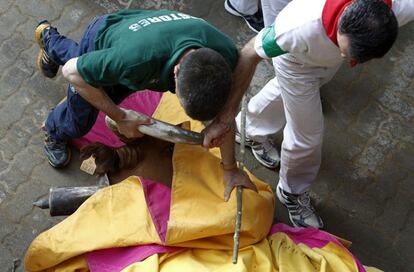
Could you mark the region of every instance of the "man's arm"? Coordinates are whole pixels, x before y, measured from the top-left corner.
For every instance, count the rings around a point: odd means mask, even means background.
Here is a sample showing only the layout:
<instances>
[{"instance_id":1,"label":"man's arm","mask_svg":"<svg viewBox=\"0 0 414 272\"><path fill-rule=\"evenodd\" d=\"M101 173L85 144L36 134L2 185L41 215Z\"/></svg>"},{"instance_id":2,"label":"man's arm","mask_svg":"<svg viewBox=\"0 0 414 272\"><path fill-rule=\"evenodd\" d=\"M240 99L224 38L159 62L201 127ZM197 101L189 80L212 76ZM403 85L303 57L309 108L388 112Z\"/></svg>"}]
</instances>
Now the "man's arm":
<instances>
[{"instance_id":1,"label":"man's arm","mask_svg":"<svg viewBox=\"0 0 414 272\"><path fill-rule=\"evenodd\" d=\"M209 126L205 129L204 147L210 147L220 146L223 141L222 136L234 128L233 124L238 111L239 104L244 94L249 86L258 64L263 59L257 55L254 47L255 39L254 37L242 48L237 65L233 73L233 84L228 101L221 112Z\"/></svg>"},{"instance_id":2,"label":"man's arm","mask_svg":"<svg viewBox=\"0 0 414 272\"><path fill-rule=\"evenodd\" d=\"M223 176L225 183L224 200L228 201L231 193L234 188L239 185L257 192L257 189L255 185L244 171L239 169L237 166L235 158L235 146L234 139L235 137L234 130L228 131L223 138L223 142L220 148L222 159Z\"/></svg>"},{"instance_id":3,"label":"man's arm","mask_svg":"<svg viewBox=\"0 0 414 272\"><path fill-rule=\"evenodd\" d=\"M118 127L119 132L129 138L142 137L142 134L137 129L138 125L150 123L149 118L139 115L134 112L124 110L115 104L102 89L96 88L87 83L78 72L77 67L77 62L78 58L72 58L62 68L62 74L75 88L79 94L88 102L97 109L103 112L116 122Z\"/></svg>"}]
</instances>

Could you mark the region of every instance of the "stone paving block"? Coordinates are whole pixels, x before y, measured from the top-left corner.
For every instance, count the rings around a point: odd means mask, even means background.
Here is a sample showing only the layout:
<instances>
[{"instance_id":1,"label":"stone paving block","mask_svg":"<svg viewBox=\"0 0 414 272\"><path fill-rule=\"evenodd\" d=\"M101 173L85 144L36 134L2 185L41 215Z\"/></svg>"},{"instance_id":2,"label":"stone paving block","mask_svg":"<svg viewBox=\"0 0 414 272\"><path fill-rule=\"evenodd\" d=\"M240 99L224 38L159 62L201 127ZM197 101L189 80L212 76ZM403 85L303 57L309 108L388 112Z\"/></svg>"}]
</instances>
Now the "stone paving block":
<instances>
[{"instance_id":1,"label":"stone paving block","mask_svg":"<svg viewBox=\"0 0 414 272\"><path fill-rule=\"evenodd\" d=\"M414 210L414 203L409 199L402 197L400 193L395 193L389 200L384 203L384 213L377 217L374 222L374 226L381 229L385 236L388 236L390 239L395 240L399 232L405 228L409 213L409 210ZM392 222L392 224L389 223Z\"/></svg>"},{"instance_id":2,"label":"stone paving block","mask_svg":"<svg viewBox=\"0 0 414 272\"><path fill-rule=\"evenodd\" d=\"M94 0L93 2L103 9L106 13L110 13L115 12L121 9L121 6L120 6L118 1L104 0Z\"/></svg>"},{"instance_id":3,"label":"stone paving block","mask_svg":"<svg viewBox=\"0 0 414 272\"><path fill-rule=\"evenodd\" d=\"M2 211L0 214L0 243L2 244L5 237L9 235L14 231L17 226L18 225L14 223L10 223L9 219L3 212L2 206L0 206L0 211ZM6 247L5 249L7 250Z\"/></svg>"},{"instance_id":4,"label":"stone paving block","mask_svg":"<svg viewBox=\"0 0 414 272\"><path fill-rule=\"evenodd\" d=\"M403 182L409 176L408 172L398 167L396 167L394 161L387 161L382 170L378 175L378 179L372 182L367 187L365 191L367 195L370 195L375 197L379 203L385 203L390 200L396 197L397 192Z\"/></svg>"},{"instance_id":5,"label":"stone paving block","mask_svg":"<svg viewBox=\"0 0 414 272\"><path fill-rule=\"evenodd\" d=\"M20 185L15 193L11 194L11 198L3 204L4 214L11 222L16 223L20 223L22 219L32 213L35 208L32 204L34 201L38 200L40 196L38 191L32 189L42 186L40 182L32 178L25 183ZM42 192L43 196L47 194L49 190L45 190L47 191Z\"/></svg>"},{"instance_id":6,"label":"stone paving block","mask_svg":"<svg viewBox=\"0 0 414 272\"><path fill-rule=\"evenodd\" d=\"M25 16L25 21L17 26L16 29L16 30L20 32L26 40L31 41L34 43L34 31L40 20L32 17L29 17Z\"/></svg>"},{"instance_id":7,"label":"stone paving block","mask_svg":"<svg viewBox=\"0 0 414 272\"><path fill-rule=\"evenodd\" d=\"M24 50L30 47L31 45L20 33L16 32L13 35L2 44L0 51L1 52L3 57L8 60L14 62L16 61L19 54Z\"/></svg>"},{"instance_id":8,"label":"stone paving block","mask_svg":"<svg viewBox=\"0 0 414 272\"><path fill-rule=\"evenodd\" d=\"M3 15L3 13L7 12L7 11L12 5L14 1L15 0L2 0L2 5L0 5L0 14Z\"/></svg>"},{"instance_id":9,"label":"stone paving block","mask_svg":"<svg viewBox=\"0 0 414 272\"><path fill-rule=\"evenodd\" d=\"M64 16L59 19L55 24L53 25L57 27L59 32L64 35L77 41L82 37L80 36L74 37L71 33L80 28L85 30L86 25L98 14L97 10L92 8L90 4L75 1L72 5L66 7L63 11Z\"/></svg>"},{"instance_id":10,"label":"stone paving block","mask_svg":"<svg viewBox=\"0 0 414 272\"><path fill-rule=\"evenodd\" d=\"M2 271L8 272L12 272L13 264L13 257L10 251L6 249L3 245L1 245L0 249L0 253L2 257L1 259L0 257L0 266L2 269Z\"/></svg>"},{"instance_id":11,"label":"stone paving block","mask_svg":"<svg viewBox=\"0 0 414 272\"><path fill-rule=\"evenodd\" d=\"M407 143L411 145L414 145L414 128L408 121L408 123L403 121L403 119L397 116L390 116L388 120L385 121L382 125L381 129L390 133L393 138L399 141L402 141Z\"/></svg>"},{"instance_id":12,"label":"stone paving block","mask_svg":"<svg viewBox=\"0 0 414 272\"><path fill-rule=\"evenodd\" d=\"M46 160L44 155L42 153L41 155L34 151L34 148L33 148L29 146L14 156L14 166L17 167L22 174L23 175L27 177L30 177L33 170L37 165L42 164Z\"/></svg>"},{"instance_id":13,"label":"stone paving block","mask_svg":"<svg viewBox=\"0 0 414 272\"><path fill-rule=\"evenodd\" d=\"M414 210L411 210L407 217L409 221L407 221L404 229L400 231L399 235L395 244L396 248L399 248L398 253L403 261L403 263L406 267L406 271L414 271L414 263L412 260L412 255L413 249L412 251L412 246L414 243L414 230L412 226L414 225Z\"/></svg>"},{"instance_id":14,"label":"stone paving block","mask_svg":"<svg viewBox=\"0 0 414 272\"><path fill-rule=\"evenodd\" d=\"M10 168L7 170L0 173L0 182L7 184L7 188L9 192L15 192L18 186L28 181L28 177L21 172L19 168L12 164Z\"/></svg>"},{"instance_id":15,"label":"stone paving block","mask_svg":"<svg viewBox=\"0 0 414 272\"><path fill-rule=\"evenodd\" d=\"M385 132L379 131L378 135L377 135L367 143L365 150L355 159L355 171L352 176L356 179L363 178L374 174L380 171L381 166L385 163L388 157L394 150L397 144L397 142L392 136Z\"/></svg>"},{"instance_id":16,"label":"stone paving block","mask_svg":"<svg viewBox=\"0 0 414 272\"><path fill-rule=\"evenodd\" d=\"M9 70L7 70L2 79L0 82L0 99L3 100L7 100L12 93L17 91L17 89L22 83L25 79L31 75L30 71L29 71L23 67L18 67L17 65L13 65Z\"/></svg>"},{"instance_id":17,"label":"stone paving block","mask_svg":"<svg viewBox=\"0 0 414 272\"><path fill-rule=\"evenodd\" d=\"M353 241L351 252L355 254L361 260L364 265L370 265L384 270L385 271L407 271L405 270L397 270L401 267L400 260L393 257L397 254L396 250L389 246L392 244L392 240L385 236L376 229L373 229L371 224L366 224L355 218L349 216L347 211L345 211L343 206L338 206L332 202L327 202L320 212L323 217L326 228L327 231L344 238ZM383 258L388 255L387 259Z\"/></svg>"},{"instance_id":18,"label":"stone paving block","mask_svg":"<svg viewBox=\"0 0 414 272\"><path fill-rule=\"evenodd\" d=\"M335 191L331 193L331 197L330 201L335 204L346 212L349 219L357 220L360 222L369 223L373 221L377 216L383 213L384 209L383 203L379 201L375 196L368 193L364 193L361 186L360 190L356 190L355 182L344 182L342 187Z\"/></svg>"},{"instance_id":19,"label":"stone paving block","mask_svg":"<svg viewBox=\"0 0 414 272\"><path fill-rule=\"evenodd\" d=\"M56 1L35 0L33 1L15 0L15 4L18 6L21 13L28 17L39 18L40 21L44 18L48 18L51 20L55 19L61 16L62 7L65 6L62 1L59 1L61 5L59 8L55 7L52 3ZM70 1L64 1L67 3Z\"/></svg>"},{"instance_id":20,"label":"stone paving block","mask_svg":"<svg viewBox=\"0 0 414 272\"><path fill-rule=\"evenodd\" d=\"M413 171L414 169L413 165L414 159L414 146L402 145L399 149L395 151L394 160L395 164L396 163L403 168L409 171Z\"/></svg>"},{"instance_id":21,"label":"stone paving block","mask_svg":"<svg viewBox=\"0 0 414 272\"><path fill-rule=\"evenodd\" d=\"M399 190L400 194L409 199L412 201L414 201L412 197L414 194L414 174L412 171L407 177L406 179L400 182L399 186ZM412 224L411 226L413 226ZM414 228L413 229L414 231Z\"/></svg>"},{"instance_id":22,"label":"stone paving block","mask_svg":"<svg viewBox=\"0 0 414 272\"><path fill-rule=\"evenodd\" d=\"M25 107L29 105L31 101L28 94L23 92L15 95L11 96L0 110L0 122L1 126L0 130L0 134L4 135L7 131L7 129L21 118L25 110Z\"/></svg>"},{"instance_id":23,"label":"stone paving block","mask_svg":"<svg viewBox=\"0 0 414 272\"><path fill-rule=\"evenodd\" d=\"M24 256L24 254L29 244L28 242L34 240L32 239L36 236L32 233L32 229L29 225L21 224L16 227L16 228L12 234L8 236L7 235L2 244L10 250L13 257L13 259L18 259L23 260Z\"/></svg>"},{"instance_id":24,"label":"stone paving block","mask_svg":"<svg viewBox=\"0 0 414 272\"><path fill-rule=\"evenodd\" d=\"M5 190L3 187L4 187L1 183L0 186L0 206L4 200L5 202L6 196L7 198ZM6 224L6 221L3 221L3 224Z\"/></svg>"},{"instance_id":25,"label":"stone paving block","mask_svg":"<svg viewBox=\"0 0 414 272\"><path fill-rule=\"evenodd\" d=\"M67 88L67 83L62 82L45 78L40 72L36 72L35 74L22 85L21 89L37 98L39 98L45 103L44 105L50 109L53 107L61 100L65 97Z\"/></svg>"},{"instance_id":26,"label":"stone paving block","mask_svg":"<svg viewBox=\"0 0 414 272\"><path fill-rule=\"evenodd\" d=\"M0 33L0 39L1 37L0 43L2 43L14 33L16 28L26 20L24 16L19 12L17 8L13 7L9 7L0 17L0 29L2 30ZM0 6L1 10L5 4L3 4L3 0Z\"/></svg>"},{"instance_id":27,"label":"stone paving block","mask_svg":"<svg viewBox=\"0 0 414 272\"><path fill-rule=\"evenodd\" d=\"M21 65L20 67L24 65L30 72L30 77L32 77L38 70L36 62L37 56L39 51L39 47L38 46L34 41L35 40L30 40L30 42L28 42L32 45L27 49L22 52L18 61Z\"/></svg>"},{"instance_id":28,"label":"stone paving block","mask_svg":"<svg viewBox=\"0 0 414 272\"><path fill-rule=\"evenodd\" d=\"M358 118L355 125L352 127L352 131L360 136L365 138L369 138L375 135L379 127L384 121L388 119L388 115L381 107L378 103L374 102L370 102L366 108L361 110L358 115Z\"/></svg>"}]
</instances>

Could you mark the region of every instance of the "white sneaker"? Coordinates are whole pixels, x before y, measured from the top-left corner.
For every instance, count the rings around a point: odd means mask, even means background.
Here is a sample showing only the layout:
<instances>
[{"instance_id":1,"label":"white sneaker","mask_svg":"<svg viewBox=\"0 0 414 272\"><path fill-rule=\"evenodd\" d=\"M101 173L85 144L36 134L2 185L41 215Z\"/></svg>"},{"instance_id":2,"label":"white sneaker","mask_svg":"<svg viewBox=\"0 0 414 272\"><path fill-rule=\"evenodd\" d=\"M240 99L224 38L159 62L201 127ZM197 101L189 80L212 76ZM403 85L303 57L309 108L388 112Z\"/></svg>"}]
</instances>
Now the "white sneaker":
<instances>
[{"instance_id":1,"label":"white sneaker","mask_svg":"<svg viewBox=\"0 0 414 272\"><path fill-rule=\"evenodd\" d=\"M308 192L298 195L288 193L281 189L278 183L276 190L277 196L280 202L287 208L289 213L289 217L292 223L296 227L308 227L323 228L323 223L320 217L317 215L315 210L311 203L311 201Z\"/></svg>"},{"instance_id":2,"label":"white sneaker","mask_svg":"<svg viewBox=\"0 0 414 272\"><path fill-rule=\"evenodd\" d=\"M273 169L277 168L280 162L280 156L278 151L277 148L272 145L269 140L266 140L266 141L262 143L258 143L258 144L251 147L252 148L252 152L255 158L263 165L268 168Z\"/></svg>"},{"instance_id":3,"label":"white sneaker","mask_svg":"<svg viewBox=\"0 0 414 272\"><path fill-rule=\"evenodd\" d=\"M272 145L268 139L263 143L255 141L247 137L246 136L245 143L246 146L251 147L253 155L257 159L259 163L268 168L273 169L277 168L280 162L280 156L278 151L276 147ZM241 142L241 135L236 128L235 137L235 141L240 144Z\"/></svg>"}]
</instances>

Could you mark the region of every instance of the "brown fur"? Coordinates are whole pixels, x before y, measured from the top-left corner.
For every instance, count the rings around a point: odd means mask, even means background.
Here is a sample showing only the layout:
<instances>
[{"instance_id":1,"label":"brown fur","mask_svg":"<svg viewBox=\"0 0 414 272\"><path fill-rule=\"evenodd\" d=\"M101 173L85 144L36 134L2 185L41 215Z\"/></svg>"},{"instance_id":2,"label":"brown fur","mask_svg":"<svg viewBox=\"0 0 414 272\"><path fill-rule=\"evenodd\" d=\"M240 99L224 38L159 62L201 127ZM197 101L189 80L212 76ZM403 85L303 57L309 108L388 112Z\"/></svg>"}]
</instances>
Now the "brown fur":
<instances>
[{"instance_id":1,"label":"brown fur","mask_svg":"<svg viewBox=\"0 0 414 272\"><path fill-rule=\"evenodd\" d=\"M81 162L91 156L95 156L95 162L97 166L95 174L100 175L107 173L110 179L111 183L116 183L132 175L140 176L151 180L160 182L168 186L171 186L172 174L172 154L173 144L147 136L143 137L123 147L115 148L107 146L101 143L94 143L82 148L80 152Z\"/></svg>"}]
</instances>

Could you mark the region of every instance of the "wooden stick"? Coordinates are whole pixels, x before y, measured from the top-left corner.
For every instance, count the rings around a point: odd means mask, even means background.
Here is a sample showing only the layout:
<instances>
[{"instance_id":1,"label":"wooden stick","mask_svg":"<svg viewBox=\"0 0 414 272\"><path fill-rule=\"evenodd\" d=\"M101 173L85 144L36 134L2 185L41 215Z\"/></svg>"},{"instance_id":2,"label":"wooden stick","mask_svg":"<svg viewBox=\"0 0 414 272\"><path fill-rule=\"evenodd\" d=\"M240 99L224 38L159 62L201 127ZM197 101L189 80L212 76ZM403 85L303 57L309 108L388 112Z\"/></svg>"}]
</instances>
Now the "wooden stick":
<instances>
[{"instance_id":1,"label":"wooden stick","mask_svg":"<svg viewBox=\"0 0 414 272\"><path fill-rule=\"evenodd\" d=\"M237 204L236 221L234 237L233 252L233 256L232 260L233 264L237 264L238 258L239 243L241 226L242 218L242 195L243 187L239 185L236 189L237 191ZM243 171L244 165L245 143L245 135L246 103L246 95L244 95L242 100L241 111L241 123L240 132L241 136L240 149L240 154L239 169Z\"/></svg>"}]
</instances>

